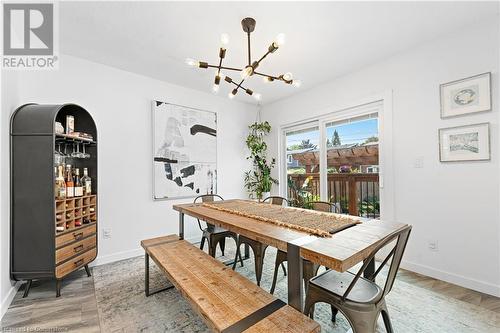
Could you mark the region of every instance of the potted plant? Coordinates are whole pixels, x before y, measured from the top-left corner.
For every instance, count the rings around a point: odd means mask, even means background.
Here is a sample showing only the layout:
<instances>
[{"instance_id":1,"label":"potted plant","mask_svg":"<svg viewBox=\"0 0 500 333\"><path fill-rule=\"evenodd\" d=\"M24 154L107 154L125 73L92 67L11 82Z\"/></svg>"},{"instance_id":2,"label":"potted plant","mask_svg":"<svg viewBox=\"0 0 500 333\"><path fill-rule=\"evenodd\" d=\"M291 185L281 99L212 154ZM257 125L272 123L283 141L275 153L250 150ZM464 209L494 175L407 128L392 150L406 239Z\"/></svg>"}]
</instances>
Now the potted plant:
<instances>
[{"instance_id":1,"label":"potted plant","mask_svg":"<svg viewBox=\"0 0 500 333\"><path fill-rule=\"evenodd\" d=\"M267 159L267 145L263 138L271 132L271 126L266 120L265 122L255 123L249 126L250 132L246 140L246 144L251 154L246 158L252 160L253 170L245 172L245 177L244 182L250 198L256 197L257 199L261 200L269 195L273 184L278 184L277 180L271 177L271 171L275 164L275 160L273 157L270 162Z\"/></svg>"}]
</instances>

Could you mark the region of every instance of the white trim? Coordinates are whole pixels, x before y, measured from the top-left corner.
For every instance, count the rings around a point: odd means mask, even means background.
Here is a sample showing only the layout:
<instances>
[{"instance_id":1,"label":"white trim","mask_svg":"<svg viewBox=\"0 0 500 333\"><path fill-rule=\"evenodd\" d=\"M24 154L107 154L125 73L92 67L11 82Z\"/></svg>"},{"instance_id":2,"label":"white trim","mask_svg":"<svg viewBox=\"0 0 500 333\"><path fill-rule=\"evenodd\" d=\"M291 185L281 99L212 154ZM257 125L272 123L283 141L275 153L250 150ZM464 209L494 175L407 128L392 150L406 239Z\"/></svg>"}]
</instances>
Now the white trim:
<instances>
[{"instance_id":1,"label":"white trim","mask_svg":"<svg viewBox=\"0 0 500 333\"><path fill-rule=\"evenodd\" d=\"M7 311L18 290L22 283L18 281L19 282L16 282L14 286L11 287L2 301L0 305L0 320L1 320Z\"/></svg>"},{"instance_id":2,"label":"white trim","mask_svg":"<svg viewBox=\"0 0 500 333\"><path fill-rule=\"evenodd\" d=\"M430 267L425 265L419 264L412 262L403 260L401 263L401 268L450 283L498 297L500 297L500 285L497 285L486 282L447 272Z\"/></svg>"},{"instance_id":3,"label":"white trim","mask_svg":"<svg viewBox=\"0 0 500 333\"><path fill-rule=\"evenodd\" d=\"M102 256L98 256L89 266L94 267L92 266L97 266L106 264L118 261L135 257L140 256L144 254L144 249L141 247L139 247L134 249L123 251L118 252ZM200 238L198 237L192 237L185 240L193 244L199 242Z\"/></svg>"}]
</instances>

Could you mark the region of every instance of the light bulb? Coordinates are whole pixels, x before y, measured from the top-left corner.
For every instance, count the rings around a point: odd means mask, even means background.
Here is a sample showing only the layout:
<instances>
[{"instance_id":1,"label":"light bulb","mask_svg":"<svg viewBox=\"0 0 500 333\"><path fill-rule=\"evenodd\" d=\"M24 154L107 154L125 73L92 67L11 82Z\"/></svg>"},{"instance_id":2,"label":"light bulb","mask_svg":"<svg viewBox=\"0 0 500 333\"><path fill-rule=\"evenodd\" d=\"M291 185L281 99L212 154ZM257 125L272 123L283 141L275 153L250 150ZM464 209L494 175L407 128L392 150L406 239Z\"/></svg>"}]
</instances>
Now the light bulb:
<instances>
[{"instance_id":1,"label":"light bulb","mask_svg":"<svg viewBox=\"0 0 500 333\"><path fill-rule=\"evenodd\" d=\"M299 88L301 86L302 82L299 80L293 80L292 85L297 88Z\"/></svg>"},{"instance_id":2,"label":"light bulb","mask_svg":"<svg viewBox=\"0 0 500 333\"><path fill-rule=\"evenodd\" d=\"M281 33L279 33L276 38L275 41L276 45L279 47L280 47L285 44L285 34Z\"/></svg>"},{"instance_id":3,"label":"light bulb","mask_svg":"<svg viewBox=\"0 0 500 333\"><path fill-rule=\"evenodd\" d=\"M260 101L262 96L261 95L260 93L255 93L252 95L256 100Z\"/></svg>"},{"instance_id":4,"label":"light bulb","mask_svg":"<svg viewBox=\"0 0 500 333\"><path fill-rule=\"evenodd\" d=\"M253 74L253 68L250 66L248 66L244 68L240 73L241 77L244 79L248 78L249 76Z\"/></svg>"},{"instance_id":5,"label":"light bulb","mask_svg":"<svg viewBox=\"0 0 500 333\"><path fill-rule=\"evenodd\" d=\"M288 72L284 74L283 77L283 78L285 81L289 81L293 79L293 77L292 73Z\"/></svg>"},{"instance_id":6,"label":"light bulb","mask_svg":"<svg viewBox=\"0 0 500 333\"><path fill-rule=\"evenodd\" d=\"M212 88L212 90L215 94L216 93L219 91L219 85L215 84L214 84Z\"/></svg>"},{"instance_id":7,"label":"light bulb","mask_svg":"<svg viewBox=\"0 0 500 333\"><path fill-rule=\"evenodd\" d=\"M221 33L220 43L221 41L221 46L224 47L228 45L229 41L229 37L227 33L223 33L222 35Z\"/></svg>"},{"instance_id":8,"label":"light bulb","mask_svg":"<svg viewBox=\"0 0 500 333\"><path fill-rule=\"evenodd\" d=\"M192 67L200 65L198 64L200 63L191 58L186 58L185 62L187 65Z\"/></svg>"},{"instance_id":9,"label":"light bulb","mask_svg":"<svg viewBox=\"0 0 500 333\"><path fill-rule=\"evenodd\" d=\"M233 99L235 96L236 95L232 94L232 92L228 92L230 93L228 95L229 99Z\"/></svg>"}]
</instances>

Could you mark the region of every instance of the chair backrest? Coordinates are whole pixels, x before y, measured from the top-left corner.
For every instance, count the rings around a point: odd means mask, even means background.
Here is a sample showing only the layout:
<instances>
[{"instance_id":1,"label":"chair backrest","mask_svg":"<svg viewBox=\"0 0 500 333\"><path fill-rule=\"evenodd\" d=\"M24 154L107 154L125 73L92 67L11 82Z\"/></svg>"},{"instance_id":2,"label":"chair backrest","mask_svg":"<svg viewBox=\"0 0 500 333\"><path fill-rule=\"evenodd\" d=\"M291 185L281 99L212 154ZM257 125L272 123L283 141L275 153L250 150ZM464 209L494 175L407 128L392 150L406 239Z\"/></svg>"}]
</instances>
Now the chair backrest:
<instances>
[{"instance_id":1,"label":"chair backrest","mask_svg":"<svg viewBox=\"0 0 500 333\"><path fill-rule=\"evenodd\" d=\"M273 205L283 205L284 202L286 204L284 205L288 205L288 201L286 198L279 196L270 196L263 200L263 202L268 202Z\"/></svg>"},{"instance_id":2,"label":"chair backrest","mask_svg":"<svg viewBox=\"0 0 500 333\"><path fill-rule=\"evenodd\" d=\"M375 281L375 279L387 262L392 258L383 290L382 298L390 292L394 283L402 258L412 227L409 225L402 229L393 233L392 233L382 240L380 244L373 250L360 269L342 297L344 301L360 277L362 273L364 273L370 262L380 250L395 240L397 241L389 253L376 270L368 279Z\"/></svg>"},{"instance_id":3,"label":"chair backrest","mask_svg":"<svg viewBox=\"0 0 500 333\"><path fill-rule=\"evenodd\" d=\"M194 200L194 203L196 203L200 201L201 199L201 202L214 202L216 197L217 198L220 200L224 200L220 195L214 194L203 194L205 195L201 195L197 196Z\"/></svg>"},{"instance_id":4,"label":"chair backrest","mask_svg":"<svg viewBox=\"0 0 500 333\"><path fill-rule=\"evenodd\" d=\"M317 211L328 212L340 213L337 206L336 205L329 202L323 201L314 201L310 202L312 209Z\"/></svg>"},{"instance_id":5,"label":"chair backrest","mask_svg":"<svg viewBox=\"0 0 500 333\"><path fill-rule=\"evenodd\" d=\"M193 202L195 203L202 202L214 202L216 197L217 198L222 201L224 200L220 195L214 194L203 194L205 195L200 195L195 198ZM200 230L203 231L203 228L199 219L197 219L198 225ZM213 227L213 225L206 222L207 226Z\"/></svg>"}]
</instances>

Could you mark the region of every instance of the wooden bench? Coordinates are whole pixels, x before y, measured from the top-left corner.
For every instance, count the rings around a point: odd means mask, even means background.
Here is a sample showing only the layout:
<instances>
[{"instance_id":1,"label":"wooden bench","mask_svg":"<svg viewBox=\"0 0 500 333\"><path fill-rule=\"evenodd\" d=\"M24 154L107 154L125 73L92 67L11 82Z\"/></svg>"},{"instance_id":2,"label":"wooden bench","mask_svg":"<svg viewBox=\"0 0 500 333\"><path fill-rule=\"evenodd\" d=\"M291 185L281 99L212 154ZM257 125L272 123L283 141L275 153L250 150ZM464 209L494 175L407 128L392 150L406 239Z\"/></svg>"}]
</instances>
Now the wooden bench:
<instances>
[{"instance_id":1,"label":"wooden bench","mask_svg":"<svg viewBox=\"0 0 500 333\"><path fill-rule=\"evenodd\" d=\"M284 332L297 333L320 332L320 325L262 289L247 279L191 244L175 235L168 236L145 240L141 242L146 254L146 283L146 295L152 294L149 290L149 256L166 275L168 279L188 301L193 308L213 331L225 333L242 332Z\"/></svg>"}]
</instances>

